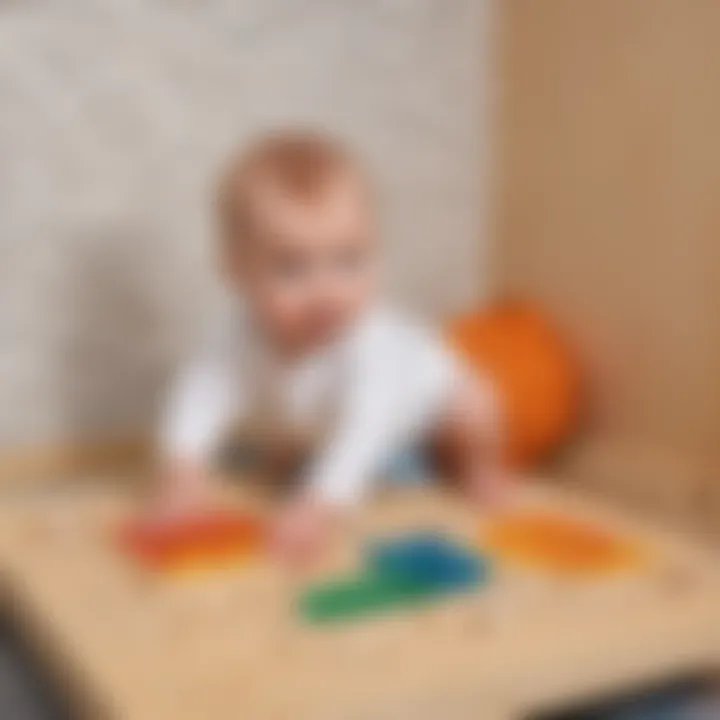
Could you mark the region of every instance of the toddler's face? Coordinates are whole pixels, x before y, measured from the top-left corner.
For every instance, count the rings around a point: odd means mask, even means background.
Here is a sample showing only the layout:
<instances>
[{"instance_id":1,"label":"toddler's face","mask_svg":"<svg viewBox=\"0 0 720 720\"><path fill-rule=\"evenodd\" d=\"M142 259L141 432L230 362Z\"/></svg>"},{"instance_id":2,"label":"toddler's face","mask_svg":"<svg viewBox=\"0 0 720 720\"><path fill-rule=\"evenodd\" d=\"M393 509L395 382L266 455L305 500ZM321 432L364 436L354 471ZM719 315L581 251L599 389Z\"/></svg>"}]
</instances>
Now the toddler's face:
<instances>
[{"instance_id":1,"label":"toddler's face","mask_svg":"<svg viewBox=\"0 0 720 720\"><path fill-rule=\"evenodd\" d=\"M253 236L243 241L242 256L232 261L233 277L242 281L242 288L264 328L276 342L291 351L304 351L333 340L355 320L369 299L373 285L374 257L366 195L354 178L339 179L313 202L298 200L279 193L271 187L256 187L253 204Z\"/></svg>"}]
</instances>

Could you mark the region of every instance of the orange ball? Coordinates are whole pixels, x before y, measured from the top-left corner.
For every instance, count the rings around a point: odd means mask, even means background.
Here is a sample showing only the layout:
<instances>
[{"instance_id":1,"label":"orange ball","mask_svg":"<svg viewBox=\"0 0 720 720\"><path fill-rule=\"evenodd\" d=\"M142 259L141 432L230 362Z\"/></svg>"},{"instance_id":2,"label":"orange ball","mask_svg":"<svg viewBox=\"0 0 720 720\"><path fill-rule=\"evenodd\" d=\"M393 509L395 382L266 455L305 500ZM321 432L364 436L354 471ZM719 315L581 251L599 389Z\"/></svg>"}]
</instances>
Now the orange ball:
<instances>
[{"instance_id":1,"label":"orange ball","mask_svg":"<svg viewBox=\"0 0 720 720\"><path fill-rule=\"evenodd\" d=\"M579 374L576 360L555 328L535 308L519 303L498 303L486 309L460 317L450 323L448 335L451 344L470 366L489 376L495 381L502 403L507 435L508 460L514 465L524 467L542 459L566 439L577 423L579 412Z\"/></svg>"}]
</instances>

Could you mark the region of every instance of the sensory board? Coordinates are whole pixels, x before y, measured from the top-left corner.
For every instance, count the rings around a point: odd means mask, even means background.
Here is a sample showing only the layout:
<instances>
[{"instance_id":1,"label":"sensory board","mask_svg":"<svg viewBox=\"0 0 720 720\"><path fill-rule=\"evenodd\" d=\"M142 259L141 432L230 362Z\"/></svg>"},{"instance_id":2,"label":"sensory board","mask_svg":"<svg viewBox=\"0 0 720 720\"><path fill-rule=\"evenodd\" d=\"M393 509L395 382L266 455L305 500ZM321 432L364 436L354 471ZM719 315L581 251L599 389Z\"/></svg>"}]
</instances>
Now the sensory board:
<instances>
[{"instance_id":1,"label":"sensory board","mask_svg":"<svg viewBox=\"0 0 720 720\"><path fill-rule=\"evenodd\" d=\"M310 720L478 720L510 719L695 671L716 671L720 662L720 576L714 559L684 541L562 492L537 485L524 487L505 520L482 518L459 498L443 491L405 489L378 499L361 514L311 576L289 575L259 552L213 572L167 573L144 567L119 547L118 534L138 514L135 501L116 490L99 489L5 501L0 507L0 569L22 625L48 669L55 671L88 717L122 720ZM431 602L402 606L330 623L316 622L302 611L302 599L325 583L356 576L365 548L378 538L402 538L419 531L436 533L466 548L477 548L485 564L476 584ZM255 498L228 497L227 506L260 517L266 509ZM400 554L378 555L391 567ZM568 537L574 538L574 551L567 553Z\"/></svg>"}]
</instances>

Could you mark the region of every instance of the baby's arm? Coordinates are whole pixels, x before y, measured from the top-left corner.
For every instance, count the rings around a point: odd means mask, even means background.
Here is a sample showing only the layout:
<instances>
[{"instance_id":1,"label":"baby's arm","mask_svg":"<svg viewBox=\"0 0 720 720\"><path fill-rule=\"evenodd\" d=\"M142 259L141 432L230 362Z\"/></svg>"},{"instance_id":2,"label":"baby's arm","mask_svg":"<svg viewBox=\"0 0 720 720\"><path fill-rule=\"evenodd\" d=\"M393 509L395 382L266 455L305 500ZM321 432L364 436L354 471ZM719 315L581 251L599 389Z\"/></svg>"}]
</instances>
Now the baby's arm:
<instances>
[{"instance_id":1,"label":"baby's arm","mask_svg":"<svg viewBox=\"0 0 720 720\"><path fill-rule=\"evenodd\" d=\"M443 358L433 355L428 362L418 364L415 359L415 349L418 339L414 332L408 334L402 327L399 337L392 326L377 325L366 335L355 349L343 383L338 417L333 431L300 486L300 494L279 520L278 539L283 550L301 554L315 548L324 535L329 520L345 515L364 500L370 491L380 469L395 450L426 432L452 382L448 367Z\"/></svg>"},{"instance_id":2,"label":"baby's arm","mask_svg":"<svg viewBox=\"0 0 720 720\"><path fill-rule=\"evenodd\" d=\"M202 503L208 490L211 459L224 430L241 405L241 394L232 349L232 338L217 330L202 343L192 357L180 370L171 387L170 395L160 433L161 475L161 512L170 513L185 512Z\"/></svg>"},{"instance_id":3,"label":"baby's arm","mask_svg":"<svg viewBox=\"0 0 720 720\"><path fill-rule=\"evenodd\" d=\"M445 453L461 484L471 497L492 507L505 499L508 486L506 469L503 458L503 430L500 405L495 387L489 378L478 377L476 372L463 371L460 375L454 391L448 395L440 425L439 446Z\"/></svg>"},{"instance_id":4,"label":"baby's arm","mask_svg":"<svg viewBox=\"0 0 720 720\"><path fill-rule=\"evenodd\" d=\"M320 548L331 525L346 515L364 499L370 489L379 465L389 454L397 440L397 425L389 419L390 397L380 367L365 366L356 368L346 380L336 425L322 450L299 485L299 491L278 518L275 535L276 548L284 556L297 559L311 555Z\"/></svg>"},{"instance_id":5,"label":"baby's arm","mask_svg":"<svg viewBox=\"0 0 720 720\"><path fill-rule=\"evenodd\" d=\"M388 380L382 376L382 368L360 367L355 376L348 381L336 426L323 450L312 465L304 483L306 493L317 502L341 509L350 508L359 504L369 492L379 467L383 461L387 461L392 451L401 440L403 427L397 422L397 412L392 406L392 396L387 386Z\"/></svg>"}]
</instances>

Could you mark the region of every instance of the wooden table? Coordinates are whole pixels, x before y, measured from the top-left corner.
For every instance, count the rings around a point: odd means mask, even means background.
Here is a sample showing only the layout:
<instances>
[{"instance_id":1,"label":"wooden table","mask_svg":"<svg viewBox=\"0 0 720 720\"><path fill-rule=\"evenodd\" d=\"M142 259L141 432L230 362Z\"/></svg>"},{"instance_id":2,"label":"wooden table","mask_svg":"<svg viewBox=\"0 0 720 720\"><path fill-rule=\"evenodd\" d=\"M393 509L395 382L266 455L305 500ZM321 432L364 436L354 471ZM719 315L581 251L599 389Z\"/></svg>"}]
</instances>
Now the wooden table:
<instances>
[{"instance_id":1,"label":"wooden table","mask_svg":"<svg viewBox=\"0 0 720 720\"><path fill-rule=\"evenodd\" d=\"M514 718L651 681L716 667L720 664L720 578L714 559L680 540L564 494L534 487L523 491L520 504L556 509L591 518L638 539L650 552L650 563L641 571L601 579L573 580L500 563L488 588L426 608L326 628L309 626L299 618L294 602L305 579L290 576L265 559L234 573L181 583L146 575L115 550L111 531L133 508L132 500L115 490L97 489L5 501L0 508L0 567L20 620L45 664L59 675L88 716L135 720L394 719ZM323 574L354 564L360 539L373 534L434 525L475 542L483 521L457 498L437 492L406 490L376 501L349 531L323 569Z\"/></svg>"}]
</instances>

